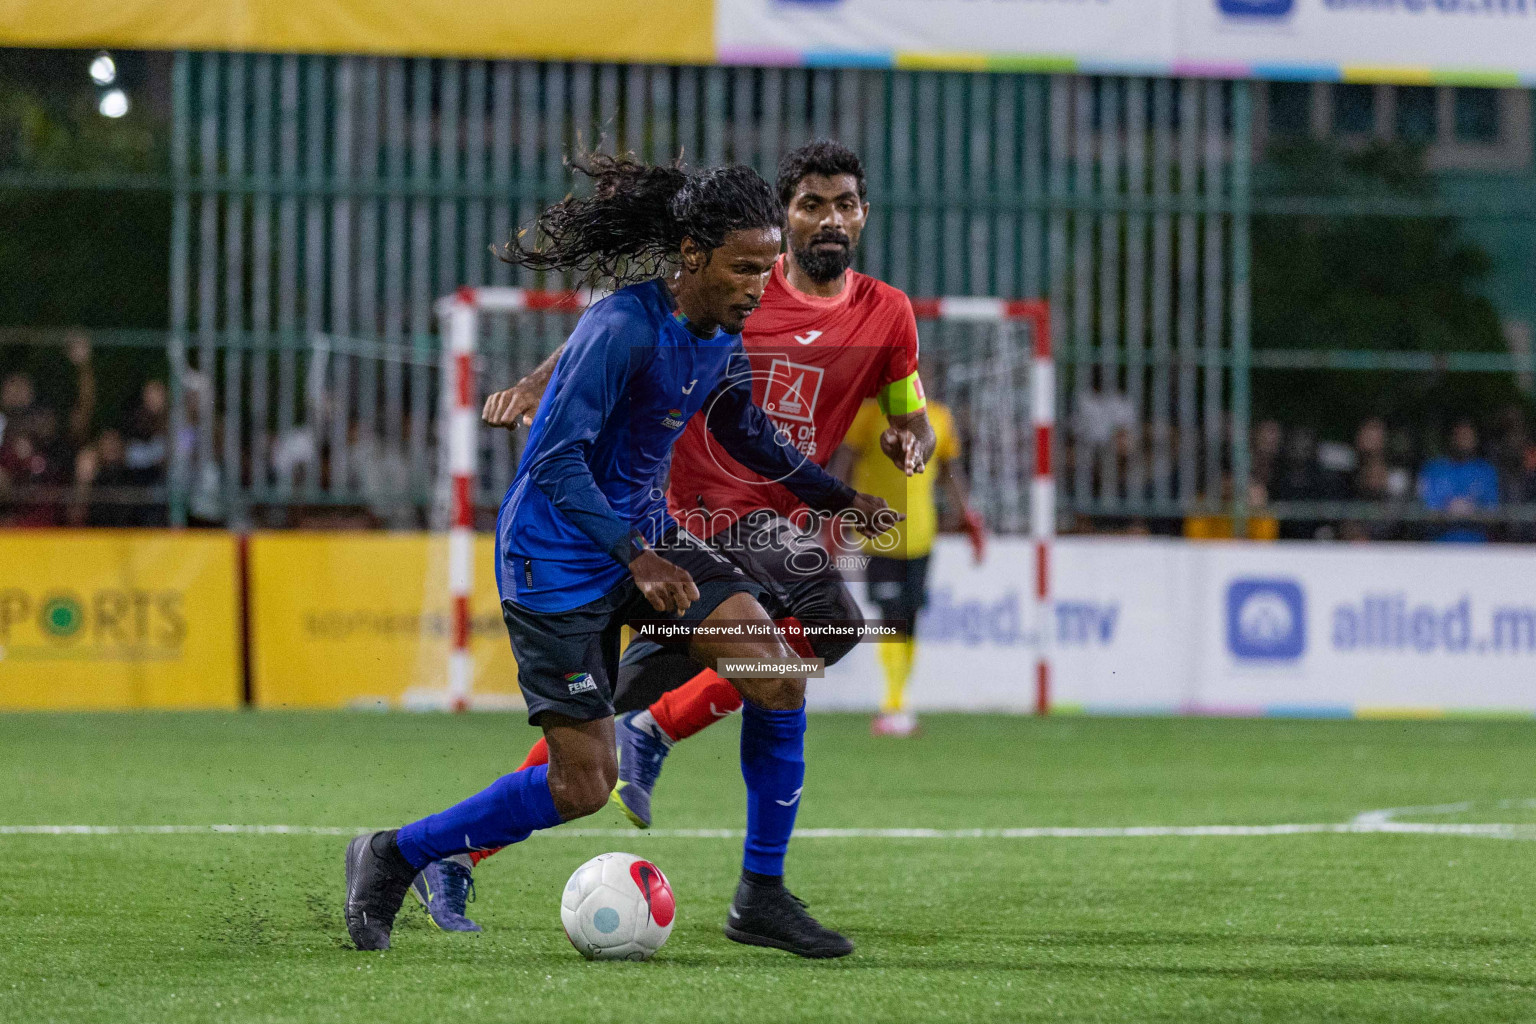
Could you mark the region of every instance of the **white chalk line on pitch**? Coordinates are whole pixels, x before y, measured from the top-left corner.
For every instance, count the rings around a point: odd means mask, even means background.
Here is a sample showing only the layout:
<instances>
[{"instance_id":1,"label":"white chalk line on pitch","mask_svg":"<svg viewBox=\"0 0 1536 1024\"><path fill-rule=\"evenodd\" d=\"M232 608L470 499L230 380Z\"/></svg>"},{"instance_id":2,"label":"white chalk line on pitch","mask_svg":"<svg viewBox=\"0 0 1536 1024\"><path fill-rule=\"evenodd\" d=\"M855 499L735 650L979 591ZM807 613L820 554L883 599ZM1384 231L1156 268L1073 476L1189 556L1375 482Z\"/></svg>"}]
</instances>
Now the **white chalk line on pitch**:
<instances>
[{"instance_id":1,"label":"white chalk line on pitch","mask_svg":"<svg viewBox=\"0 0 1536 1024\"><path fill-rule=\"evenodd\" d=\"M1336 823L1310 823L1255 825L976 828L970 829L886 828L808 828L795 831L796 839L905 839L938 840L988 839L1199 838L1263 837L1314 834L1388 834L1456 836L1536 841L1536 824L1478 824L1398 822L1388 818ZM361 827L217 824L213 825L0 825L0 835L80 836L85 835L284 835L349 837L374 830ZM743 831L730 829L650 829L559 828L538 833L539 838L714 839L742 839Z\"/></svg>"},{"instance_id":2,"label":"white chalk line on pitch","mask_svg":"<svg viewBox=\"0 0 1536 1024\"><path fill-rule=\"evenodd\" d=\"M1396 807L1361 812L1352 819L1352 823L1363 824L1390 822L1404 816L1420 817L1466 813L1478 805L1478 801L1461 801L1445 804ZM1495 810L1528 809L1536 808L1536 799L1505 799L1488 804Z\"/></svg>"}]
</instances>

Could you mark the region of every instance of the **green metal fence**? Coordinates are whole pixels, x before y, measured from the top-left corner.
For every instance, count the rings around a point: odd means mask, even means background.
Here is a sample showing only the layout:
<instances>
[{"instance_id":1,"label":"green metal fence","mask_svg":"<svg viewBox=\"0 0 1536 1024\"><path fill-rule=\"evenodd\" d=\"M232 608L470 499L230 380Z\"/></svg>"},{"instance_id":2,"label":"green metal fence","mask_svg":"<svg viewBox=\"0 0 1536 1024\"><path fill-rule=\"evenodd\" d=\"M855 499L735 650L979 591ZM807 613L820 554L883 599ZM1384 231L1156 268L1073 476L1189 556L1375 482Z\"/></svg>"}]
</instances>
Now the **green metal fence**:
<instances>
[{"instance_id":1,"label":"green metal fence","mask_svg":"<svg viewBox=\"0 0 1536 1024\"><path fill-rule=\"evenodd\" d=\"M196 493L218 492L223 514L307 497L346 501L355 445L404 453L410 491L424 502L433 489L436 337L431 301L461 284L568 285L534 279L495 259L489 248L572 187L564 158L580 148L626 149L649 159L749 163L770 176L783 153L815 137L836 137L859 149L867 164L873 213L861 247L862 268L915 295L1047 296L1055 309L1064 419L1108 396L1133 405L1129 452L1078 443L1062 486L1067 506L1098 511L1178 510L1220 490L1221 480L1244 471L1246 411L1249 106L1246 83L863 70L678 67L203 53L177 55L172 163L175 210L170 297L176 421L198 439L171 479L179 518ZM487 384L511 379L556 344L568 325L548 316L507 325L489 342ZM271 454L279 439L307 432L330 472L306 484ZM317 357L328 366L325 401L304 397ZM933 328L924 343L945 348L945 330Z\"/></svg>"}]
</instances>

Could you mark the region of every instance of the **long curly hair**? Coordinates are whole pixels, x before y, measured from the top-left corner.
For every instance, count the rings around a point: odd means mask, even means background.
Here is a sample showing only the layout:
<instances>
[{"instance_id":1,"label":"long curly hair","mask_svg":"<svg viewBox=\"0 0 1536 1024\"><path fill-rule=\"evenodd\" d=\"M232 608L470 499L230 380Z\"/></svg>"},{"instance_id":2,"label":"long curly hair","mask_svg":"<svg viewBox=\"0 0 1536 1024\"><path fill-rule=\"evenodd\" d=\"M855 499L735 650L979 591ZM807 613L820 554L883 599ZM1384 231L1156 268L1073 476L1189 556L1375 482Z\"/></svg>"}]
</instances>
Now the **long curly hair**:
<instances>
[{"instance_id":1,"label":"long curly hair","mask_svg":"<svg viewBox=\"0 0 1536 1024\"><path fill-rule=\"evenodd\" d=\"M687 236L708 252L720 246L730 231L783 226L783 211L772 187L748 166L732 166L691 170L680 165L648 165L629 157L594 154L571 162L571 167L595 183L590 196L569 196L541 212L532 230L521 231L496 253L504 261L536 271L570 271L589 281L608 280L616 287L657 276L665 264L675 259L683 239ZM534 236L532 246L523 242L530 233Z\"/></svg>"}]
</instances>

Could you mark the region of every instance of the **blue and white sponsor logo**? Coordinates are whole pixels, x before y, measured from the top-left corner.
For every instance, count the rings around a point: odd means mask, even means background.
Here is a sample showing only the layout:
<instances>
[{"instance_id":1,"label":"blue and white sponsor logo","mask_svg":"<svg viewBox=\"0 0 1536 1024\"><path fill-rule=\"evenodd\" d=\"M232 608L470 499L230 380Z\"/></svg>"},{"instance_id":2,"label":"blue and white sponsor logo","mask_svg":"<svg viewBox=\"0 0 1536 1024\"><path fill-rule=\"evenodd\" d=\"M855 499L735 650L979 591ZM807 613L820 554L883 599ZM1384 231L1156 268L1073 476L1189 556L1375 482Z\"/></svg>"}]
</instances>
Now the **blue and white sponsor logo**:
<instances>
[{"instance_id":1,"label":"blue and white sponsor logo","mask_svg":"<svg viewBox=\"0 0 1536 1024\"><path fill-rule=\"evenodd\" d=\"M1296 0L1216 0L1216 5L1220 13L1226 17L1250 19L1275 19L1287 17L1293 12Z\"/></svg>"},{"instance_id":2,"label":"blue and white sponsor logo","mask_svg":"<svg viewBox=\"0 0 1536 1024\"><path fill-rule=\"evenodd\" d=\"M956 644L968 647L1025 647L1033 645L1038 639L1035 629L1026 627L1026 597L1017 589L1008 589L994 599L957 595L948 587L940 587L933 592L919 619L917 633L927 642L938 644ZM1059 647L1109 649L1115 646L1121 624L1121 604L1119 600L1101 601L1064 598L1053 602L1054 641Z\"/></svg>"},{"instance_id":3,"label":"blue and white sponsor logo","mask_svg":"<svg viewBox=\"0 0 1536 1024\"><path fill-rule=\"evenodd\" d=\"M1304 653L1306 645L1305 597L1300 586L1295 580L1272 578L1239 578L1230 583L1227 593L1227 647L1237 659L1267 661L1288 661L1297 659Z\"/></svg>"},{"instance_id":4,"label":"blue and white sponsor logo","mask_svg":"<svg viewBox=\"0 0 1536 1024\"><path fill-rule=\"evenodd\" d=\"M1327 11L1387 16L1403 15L1432 17L1442 15L1460 19L1470 15L1475 17L1528 18L1536 16L1536 5L1527 0L1322 0L1322 7Z\"/></svg>"}]
</instances>

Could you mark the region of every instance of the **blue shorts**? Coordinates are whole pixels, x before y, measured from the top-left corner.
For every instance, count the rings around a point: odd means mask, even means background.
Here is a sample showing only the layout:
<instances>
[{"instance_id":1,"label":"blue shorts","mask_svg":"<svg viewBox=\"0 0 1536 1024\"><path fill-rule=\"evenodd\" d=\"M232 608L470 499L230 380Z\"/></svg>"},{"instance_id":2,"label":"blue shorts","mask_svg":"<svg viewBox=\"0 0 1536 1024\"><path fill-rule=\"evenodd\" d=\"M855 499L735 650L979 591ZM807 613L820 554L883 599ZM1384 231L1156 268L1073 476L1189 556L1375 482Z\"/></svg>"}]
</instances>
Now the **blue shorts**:
<instances>
[{"instance_id":1,"label":"blue shorts","mask_svg":"<svg viewBox=\"0 0 1536 1024\"><path fill-rule=\"evenodd\" d=\"M518 670L518 683L527 704L529 722L537 725L541 714L550 712L583 722L613 716L613 688L618 672L622 626L661 618L629 576L600 598L565 612L536 612L503 599L502 608ZM738 565L681 529L656 545L658 554L690 573L701 595L682 616L667 616L667 621L687 625L701 622L734 593L746 593L761 601L766 589ZM686 630L679 639L665 642L687 648Z\"/></svg>"}]
</instances>

